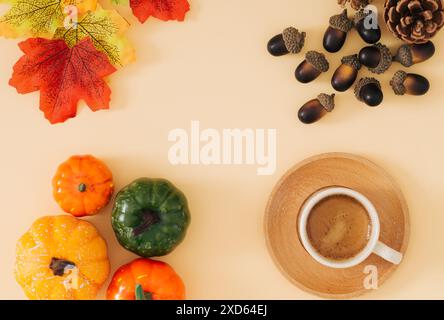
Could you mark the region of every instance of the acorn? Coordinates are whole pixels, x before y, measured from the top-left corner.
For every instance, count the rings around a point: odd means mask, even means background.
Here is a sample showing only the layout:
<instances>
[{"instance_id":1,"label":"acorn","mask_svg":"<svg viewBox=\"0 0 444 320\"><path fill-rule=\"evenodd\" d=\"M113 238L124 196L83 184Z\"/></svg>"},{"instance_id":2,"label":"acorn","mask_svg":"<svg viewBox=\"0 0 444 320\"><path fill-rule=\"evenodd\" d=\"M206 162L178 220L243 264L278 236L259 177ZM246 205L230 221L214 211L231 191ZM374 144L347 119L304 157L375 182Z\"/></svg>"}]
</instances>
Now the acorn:
<instances>
[{"instance_id":1,"label":"acorn","mask_svg":"<svg viewBox=\"0 0 444 320\"><path fill-rule=\"evenodd\" d=\"M373 16L373 17L369 19L376 19L372 22L376 23L375 28L366 28L366 19L371 15L376 15L371 11L366 9L362 9L356 13L354 20L354 24L355 28L360 36L366 43L373 44L378 42L381 38L381 30L377 22L378 21L377 16Z\"/></svg>"},{"instance_id":2,"label":"acorn","mask_svg":"<svg viewBox=\"0 0 444 320\"><path fill-rule=\"evenodd\" d=\"M367 66L370 71L377 74L382 74L391 66L392 62L392 56L389 48L384 45L380 43L377 43L372 46L367 46L362 49L359 54L359 60L363 65Z\"/></svg>"},{"instance_id":3,"label":"acorn","mask_svg":"<svg viewBox=\"0 0 444 320\"><path fill-rule=\"evenodd\" d=\"M353 28L353 22L348 17L346 8L342 13L331 17L329 22L329 26L326 31L324 35L323 41L323 45L326 50L331 53L338 52L343 46L347 37L347 33Z\"/></svg>"},{"instance_id":4,"label":"acorn","mask_svg":"<svg viewBox=\"0 0 444 320\"><path fill-rule=\"evenodd\" d=\"M334 89L340 92L343 92L347 90L353 85L356 80L359 71L361 67L361 64L356 54L352 55L346 56L341 59L341 64L336 70L332 78L331 83Z\"/></svg>"},{"instance_id":5,"label":"acorn","mask_svg":"<svg viewBox=\"0 0 444 320\"><path fill-rule=\"evenodd\" d=\"M270 54L274 56L280 56L285 55L290 53L295 54L300 52L304 46L305 42L306 32L299 32L299 30L293 27L290 27L285 29L282 33L275 36L268 42L267 48Z\"/></svg>"},{"instance_id":6,"label":"acorn","mask_svg":"<svg viewBox=\"0 0 444 320\"><path fill-rule=\"evenodd\" d=\"M409 74L403 71L397 71L390 82L395 94L398 95L402 95L406 94L413 95L423 95L427 93L430 87L429 81L424 77L420 75L416 74Z\"/></svg>"},{"instance_id":7,"label":"acorn","mask_svg":"<svg viewBox=\"0 0 444 320\"><path fill-rule=\"evenodd\" d=\"M306 103L300 108L298 113L298 117L301 122L305 124L310 124L315 122L319 120L329 112L331 112L334 108L334 100L335 94L330 95L322 93L315 99L311 100Z\"/></svg>"},{"instance_id":8,"label":"acorn","mask_svg":"<svg viewBox=\"0 0 444 320\"><path fill-rule=\"evenodd\" d=\"M434 44L430 41L426 43L422 44L405 44L400 47L396 55L392 60L399 62L405 67L409 67L415 64L423 62L427 60L433 56L435 52L435 48Z\"/></svg>"},{"instance_id":9,"label":"acorn","mask_svg":"<svg viewBox=\"0 0 444 320\"><path fill-rule=\"evenodd\" d=\"M377 79L373 78L366 77L359 80L355 87L355 95L359 101L361 101L365 103L369 106L373 107L377 106L382 103L383 99L383 94L380 83Z\"/></svg>"},{"instance_id":10,"label":"acorn","mask_svg":"<svg viewBox=\"0 0 444 320\"><path fill-rule=\"evenodd\" d=\"M308 83L314 80L318 77L324 72L327 72L329 69L329 64L324 54L314 51L309 51L306 53L305 60L295 69L295 75L296 79L302 83Z\"/></svg>"}]
</instances>

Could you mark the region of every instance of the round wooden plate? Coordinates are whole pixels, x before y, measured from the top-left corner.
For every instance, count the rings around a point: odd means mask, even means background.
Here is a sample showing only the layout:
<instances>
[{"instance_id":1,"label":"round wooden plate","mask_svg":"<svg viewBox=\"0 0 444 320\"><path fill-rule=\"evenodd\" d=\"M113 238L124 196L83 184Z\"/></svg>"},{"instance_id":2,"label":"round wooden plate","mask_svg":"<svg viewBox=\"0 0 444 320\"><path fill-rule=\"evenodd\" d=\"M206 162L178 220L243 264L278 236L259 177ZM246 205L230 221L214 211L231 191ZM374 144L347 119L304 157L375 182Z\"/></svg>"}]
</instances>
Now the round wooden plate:
<instances>
[{"instance_id":1,"label":"round wooden plate","mask_svg":"<svg viewBox=\"0 0 444 320\"><path fill-rule=\"evenodd\" d=\"M275 263L281 271L290 281L303 290L322 297L331 298L349 298L361 295L369 291L364 287L365 279L370 275L364 272L365 266L376 266L379 288L398 266L392 264L373 254L368 259L358 266L346 269L336 269L325 267L314 260L305 250L299 240L297 229L297 221L300 209L306 199L316 191L328 186L341 186L353 189L361 193L372 201L380 215L381 227L380 240L386 244L404 254L408 245L409 229L408 207L400 190L390 176L382 169L364 158L349 154L339 153L330 153L316 156L308 159L297 165L284 175L273 190L266 209L265 218L265 230L267 245Z\"/></svg>"}]
</instances>

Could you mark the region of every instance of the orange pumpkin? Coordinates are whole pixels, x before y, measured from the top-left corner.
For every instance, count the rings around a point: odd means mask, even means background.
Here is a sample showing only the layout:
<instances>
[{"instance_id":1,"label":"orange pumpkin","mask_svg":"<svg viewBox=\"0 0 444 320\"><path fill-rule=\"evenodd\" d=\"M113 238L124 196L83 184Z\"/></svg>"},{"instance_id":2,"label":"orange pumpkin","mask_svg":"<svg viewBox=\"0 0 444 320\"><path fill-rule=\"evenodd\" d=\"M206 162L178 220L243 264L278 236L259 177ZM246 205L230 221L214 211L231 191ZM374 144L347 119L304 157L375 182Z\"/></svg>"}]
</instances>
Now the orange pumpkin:
<instances>
[{"instance_id":1,"label":"orange pumpkin","mask_svg":"<svg viewBox=\"0 0 444 320\"><path fill-rule=\"evenodd\" d=\"M107 291L107 300L181 300L185 299L185 287L182 280L170 266L166 263L149 259L139 258L119 268L115 273Z\"/></svg>"},{"instance_id":2,"label":"orange pumpkin","mask_svg":"<svg viewBox=\"0 0 444 320\"><path fill-rule=\"evenodd\" d=\"M109 275L109 263L106 244L96 229L91 223L77 219L71 216L65 215L61 216L48 216L36 220L28 231L18 241L16 252L15 275L17 281L21 286L29 299L54 299L58 300L71 299L77 299L86 300L95 298L100 288Z\"/></svg>"},{"instance_id":3,"label":"orange pumpkin","mask_svg":"<svg viewBox=\"0 0 444 320\"><path fill-rule=\"evenodd\" d=\"M65 162L60 165L53 179L53 194L55 199L61 208L66 212L78 217L95 214L108 204L113 193L114 187L112 179L112 173L103 162L89 155L84 156L73 156Z\"/></svg>"}]
</instances>

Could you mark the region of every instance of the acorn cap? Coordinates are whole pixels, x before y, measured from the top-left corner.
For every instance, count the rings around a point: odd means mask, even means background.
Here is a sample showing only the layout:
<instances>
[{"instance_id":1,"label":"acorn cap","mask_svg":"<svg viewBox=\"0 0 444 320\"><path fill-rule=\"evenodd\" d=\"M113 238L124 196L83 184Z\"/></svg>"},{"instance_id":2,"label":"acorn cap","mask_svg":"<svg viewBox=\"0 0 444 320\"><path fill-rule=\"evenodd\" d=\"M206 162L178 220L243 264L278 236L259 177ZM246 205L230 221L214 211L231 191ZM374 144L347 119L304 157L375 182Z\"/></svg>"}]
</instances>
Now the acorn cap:
<instances>
[{"instance_id":1,"label":"acorn cap","mask_svg":"<svg viewBox=\"0 0 444 320\"><path fill-rule=\"evenodd\" d=\"M348 18L347 13L347 9L344 9L342 13L337 15L332 16L329 21L331 27L342 31L346 33L350 31L353 27L353 21Z\"/></svg>"},{"instance_id":2,"label":"acorn cap","mask_svg":"<svg viewBox=\"0 0 444 320\"><path fill-rule=\"evenodd\" d=\"M289 27L284 30L282 34L283 36L284 42L286 47L289 52L294 54L300 52L304 46L305 42L306 33L304 32L299 32L299 30L293 27Z\"/></svg>"},{"instance_id":3,"label":"acorn cap","mask_svg":"<svg viewBox=\"0 0 444 320\"><path fill-rule=\"evenodd\" d=\"M364 9L361 9L355 13L354 20L354 24L357 24L359 22L371 13L369 12L364 11Z\"/></svg>"},{"instance_id":4,"label":"acorn cap","mask_svg":"<svg viewBox=\"0 0 444 320\"><path fill-rule=\"evenodd\" d=\"M358 54L354 54L354 55L345 56L341 59L341 63L349 66L356 70L360 70L361 68L361 64L357 55Z\"/></svg>"},{"instance_id":5,"label":"acorn cap","mask_svg":"<svg viewBox=\"0 0 444 320\"><path fill-rule=\"evenodd\" d=\"M405 72L400 70L395 73L391 81L390 82L391 87L392 85L393 90L396 95L403 95L406 93L406 89L404 85L404 82L407 77L408 74Z\"/></svg>"},{"instance_id":6,"label":"acorn cap","mask_svg":"<svg viewBox=\"0 0 444 320\"><path fill-rule=\"evenodd\" d=\"M365 86L369 84L376 84L381 90L381 85L379 81L375 78L365 77L366 78L361 78L356 85L354 91L355 95L359 101L363 101L361 98L360 93L361 89Z\"/></svg>"},{"instance_id":7,"label":"acorn cap","mask_svg":"<svg viewBox=\"0 0 444 320\"><path fill-rule=\"evenodd\" d=\"M372 14L372 11L368 10L361 8L363 9L361 9L355 13L354 20L354 24L356 24L365 18L369 15Z\"/></svg>"},{"instance_id":8,"label":"acorn cap","mask_svg":"<svg viewBox=\"0 0 444 320\"><path fill-rule=\"evenodd\" d=\"M361 8L363 8L370 4L373 1L371 0L337 0L338 4L344 7L346 6L349 1L351 6L351 7L356 10L358 10Z\"/></svg>"},{"instance_id":9,"label":"acorn cap","mask_svg":"<svg viewBox=\"0 0 444 320\"><path fill-rule=\"evenodd\" d=\"M308 51L306 54L306 61L319 71L322 72L327 72L329 69L329 64L324 54L320 53L316 51Z\"/></svg>"},{"instance_id":10,"label":"acorn cap","mask_svg":"<svg viewBox=\"0 0 444 320\"><path fill-rule=\"evenodd\" d=\"M402 64L403 66L408 67L412 66L413 64L413 58L410 46L407 44L403 44L399 49L395 58L395 60Z\"/></svg>"},{"instance_id":11,"label":"acorn cap","mask_svg":"<svg viewBox=\"0 0 444 320\"><path fill-rule=\"evenodd\" d=\"M333 110L335 106L334 101L335 94L329 95L324 93L320 93L317 98L321 104L325 109L327 112L331 112Z\"/></svg>"},{"instance_id":12,"label":"acorn cap","mask_svg":"<svg viewBox=\"0 0 444 320\"><path fill-rule=\"evenodd\" d=\"M373 46L378 48L379 49L381 54L381 58L379 63L377 67L373 68L369 68L370 71L377 74L381 74L383 73L391 66L393 58L389 48L381 43L377 43Z\"/></svg>"}]
</instances>

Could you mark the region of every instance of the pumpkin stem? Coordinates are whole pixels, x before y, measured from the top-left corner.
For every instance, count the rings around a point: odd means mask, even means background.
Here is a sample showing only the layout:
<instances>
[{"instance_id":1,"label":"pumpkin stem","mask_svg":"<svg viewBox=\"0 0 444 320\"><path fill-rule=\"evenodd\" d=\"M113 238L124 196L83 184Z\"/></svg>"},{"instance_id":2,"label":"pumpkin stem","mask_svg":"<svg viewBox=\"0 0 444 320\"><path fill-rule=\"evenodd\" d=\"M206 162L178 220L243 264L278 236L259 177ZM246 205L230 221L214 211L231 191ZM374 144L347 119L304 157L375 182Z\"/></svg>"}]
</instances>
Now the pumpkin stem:
<instances>
[{"instance_id":1,"label":"pumpkin stem","mask_svg":"<svg viewBox=\"0 0 444 320\"><path fill-rule=\"evenodd\" d=\"M87 187L86 184L82 183L80 184L79 184L78 188L79 192L83 192L81 193L85 192Z\"/></svg>"},{"instance_id":2,"label":"pumpkin stem","mask_svg":"<svg viewBox=\"0 0 444 320\"><path fill-rule=\"evenodd\" d=\"M139 284L137 284L135 290L135 294L136 300L152 300L152 294L149 292L144 292L142 286Z\"/></svg>"},{"instance_id":3,"label":"pumpkin stem","mask_svg":"<svg viewBox=\"0 0 444 320\"><path fill-rule=\"evenodd\" d=\"M49 267L53 272L54 275L57 276L63 276L65 273L65 268L69 266L71 267L75 267L75 263L72 262L68 260L60 259L52 257Z\"/></svg>"},{"instance_id":4,"label":"pumpkin stem","mask_svg":"<svg viewBox=\"0 0 444 320\"><path fill-rule=\"evenodd\" d=\"M133 232L134 236L140 235L150 228L153 225L159 222L160 220L158 213L155 212L150 210L148 210L143 213L141 222L138 226L133 229Z\"/></svg>"}]
</instances>

